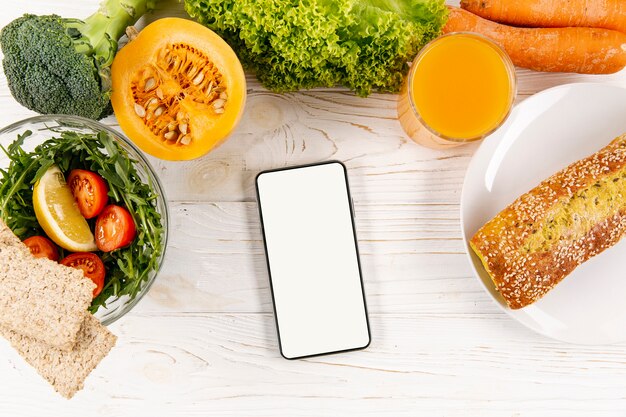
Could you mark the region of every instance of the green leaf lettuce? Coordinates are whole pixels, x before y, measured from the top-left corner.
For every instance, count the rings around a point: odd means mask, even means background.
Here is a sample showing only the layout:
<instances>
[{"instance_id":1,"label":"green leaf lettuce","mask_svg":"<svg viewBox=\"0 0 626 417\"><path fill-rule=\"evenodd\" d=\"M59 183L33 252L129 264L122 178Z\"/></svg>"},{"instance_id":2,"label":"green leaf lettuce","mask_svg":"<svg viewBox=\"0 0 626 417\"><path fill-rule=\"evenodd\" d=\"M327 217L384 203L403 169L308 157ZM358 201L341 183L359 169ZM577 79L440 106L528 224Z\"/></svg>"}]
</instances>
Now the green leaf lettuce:
<instances>
[{"instance_id":1,"label":"green leaf lettuce","mask_svg":"<svg viewBox=\"0 0 626 417\"><path fill-rule=\"evenodd\" d=\"M191 16L220 34L235 50L244 64L255 71L258 78L269 89L280 92L324 86L345 85L364 97L374 90L394 92L399 90L411 60L422 46L439 34L448 14L443 0L185 0L185 8Z\"/></svg>"}]
</instances>

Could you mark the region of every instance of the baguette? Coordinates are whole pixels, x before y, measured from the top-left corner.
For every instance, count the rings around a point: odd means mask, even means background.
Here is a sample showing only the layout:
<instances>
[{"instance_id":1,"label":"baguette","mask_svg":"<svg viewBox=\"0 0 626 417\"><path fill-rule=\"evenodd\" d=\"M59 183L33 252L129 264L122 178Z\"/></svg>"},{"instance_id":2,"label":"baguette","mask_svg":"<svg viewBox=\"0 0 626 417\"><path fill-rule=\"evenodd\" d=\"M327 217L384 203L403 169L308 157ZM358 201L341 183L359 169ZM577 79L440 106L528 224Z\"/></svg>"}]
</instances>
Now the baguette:
<instances>
[{"instance_id":1,"label":"baguette","mask_svg":"<svg viewBox=\"0 0 626 417\"><path fill-rule=\"evenodd\" d=\"M470 245L481 261L496 287L510 308L517 309L527 306L541 298L579 265L617 243L626 231L626 133L596 153L571 165L555 174L516 200L483 226L470 240Z\"/></svg>"}]
</instances>

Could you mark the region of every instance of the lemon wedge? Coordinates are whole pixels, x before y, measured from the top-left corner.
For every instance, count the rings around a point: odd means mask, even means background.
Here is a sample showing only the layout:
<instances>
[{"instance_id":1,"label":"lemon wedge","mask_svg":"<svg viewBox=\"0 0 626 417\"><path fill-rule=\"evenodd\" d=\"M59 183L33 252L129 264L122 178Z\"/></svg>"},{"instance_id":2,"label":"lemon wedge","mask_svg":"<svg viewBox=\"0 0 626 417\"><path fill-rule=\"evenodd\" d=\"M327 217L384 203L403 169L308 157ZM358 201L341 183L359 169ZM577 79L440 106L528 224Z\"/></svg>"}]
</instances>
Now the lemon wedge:
<instances>
[{"instance_id":1,"label":"lemon wedge","mask_svg":"<svg viewBox=\"0 0 626 417\"><path fill-rule=\"evenodd\" d=\"M95 240L87 222L80 212L70 189L65 180L63 174L57 166L51 166L35 185L33 191L33 206L37 220L46 233L56 244L65 249L74 252L88 252L97 250Z\"/></svg>"}]
</instances>

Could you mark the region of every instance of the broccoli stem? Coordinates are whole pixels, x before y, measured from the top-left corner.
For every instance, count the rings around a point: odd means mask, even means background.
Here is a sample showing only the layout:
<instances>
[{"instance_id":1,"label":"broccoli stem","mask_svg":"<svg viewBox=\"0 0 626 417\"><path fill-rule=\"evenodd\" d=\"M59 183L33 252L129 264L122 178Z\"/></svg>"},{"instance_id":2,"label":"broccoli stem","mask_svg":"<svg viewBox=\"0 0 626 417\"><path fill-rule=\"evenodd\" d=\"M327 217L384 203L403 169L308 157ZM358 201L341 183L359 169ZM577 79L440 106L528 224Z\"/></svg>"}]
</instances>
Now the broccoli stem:
<instances>
[{"instance_id":1,"label":"broccoli stem","mask_svg":"<svg viewBox=\"0 0 626 417\"><path fill-rule=\"evenodd\" d=\"M111 64L117 51L117 42L123 35L127 27L132 25L145 13L153 8L157 0L103 0L98 11L84 20L84 25L80 29L82 36L88 40L97 58L100 67L106 67Z\"/></svg>"}]
</instances>

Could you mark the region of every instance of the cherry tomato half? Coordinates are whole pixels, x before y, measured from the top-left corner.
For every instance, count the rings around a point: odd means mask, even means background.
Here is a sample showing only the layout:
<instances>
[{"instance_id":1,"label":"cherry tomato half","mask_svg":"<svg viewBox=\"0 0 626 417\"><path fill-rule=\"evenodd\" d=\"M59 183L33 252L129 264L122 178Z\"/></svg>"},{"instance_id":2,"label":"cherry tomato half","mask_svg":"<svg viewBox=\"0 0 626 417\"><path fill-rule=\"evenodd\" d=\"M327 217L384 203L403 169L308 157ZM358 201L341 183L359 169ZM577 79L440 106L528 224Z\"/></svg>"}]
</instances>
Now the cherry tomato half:
<instances>
[{"instance_id":1,"label":"cherry tomato half","mask_svg":"<svg viewBox=\"0 0 626 417\"><path fill-rule=\"evenodd\" d=\"M94 299L102 290L104 286L105 276L105 268L101 259L96 255L92 253L82 252L71 254L60 261L61 264L73 268L82 270L85 276L93 281L96 286L93 292Z\"/></svg>"},{"instance_id":2,"label":"cherry tomato half","mask_svg":"<svg viewBox=\"0 0 626 417\"><path fill-rule=\"evenodd\" d=\"M33 236L24 240L23 242L30 250L32 254L35 258L47 258L54 261L58 261L59 257L59 252L57 247L52 241L45 237L41 236Z\"/></svg>"},{"instance_id":3,"label":"cherry tomato half","mask_svg":"<svg viewBox=\"0 0 626 417\"><path fill-rule=\"evenodd\" d=\"M108 205L96 219L95 234L96 244L99 250L105 252L109 252L129 245L134 239L136 235L136 229L133 218L125 208L115 205Z\"/></svg>"},{"instance_id":4,"label":"cherry tomato half","mask_svg":"<svg viewBox=\"0 0 626 417\"><path fill-rule=\"evenodd\" d=\"M69 174L68 181L71 191L76 201L81 214L87 219L93 218L100 214L108 202L108 186L102 177L96 173L91 171L79 169L74 169Z\"/></svg>"}]
</instances>

